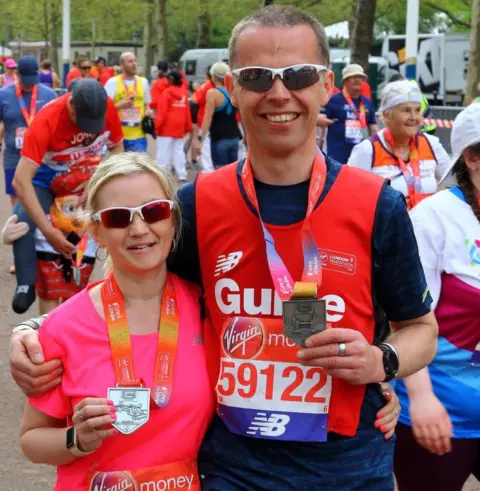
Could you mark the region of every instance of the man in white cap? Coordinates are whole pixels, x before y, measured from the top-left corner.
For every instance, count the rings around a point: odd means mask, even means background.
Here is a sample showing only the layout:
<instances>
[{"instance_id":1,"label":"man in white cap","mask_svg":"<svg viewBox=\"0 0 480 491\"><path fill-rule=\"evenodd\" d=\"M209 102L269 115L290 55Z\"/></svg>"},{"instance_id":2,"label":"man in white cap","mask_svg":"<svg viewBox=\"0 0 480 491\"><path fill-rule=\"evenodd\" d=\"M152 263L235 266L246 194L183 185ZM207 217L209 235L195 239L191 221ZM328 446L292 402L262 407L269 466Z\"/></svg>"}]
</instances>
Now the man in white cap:
<instances>
[{"instance_id":1,"label":"man in white cap","mask_svg":"<svg viewBox=\"0 0 480 491\"><path fill-rule=\"evenodd\" d=\"M349 64L342 70L343 91L332 96L325 109L327 118L333 122L329 127L327 135L327 151L330 156L342 164L347 162L354 146L378 131L378 127L375 115L375 108L373 102L361 94L362 85L367 78L362 67L356 64Z\"/></svg>"}]
</instances>

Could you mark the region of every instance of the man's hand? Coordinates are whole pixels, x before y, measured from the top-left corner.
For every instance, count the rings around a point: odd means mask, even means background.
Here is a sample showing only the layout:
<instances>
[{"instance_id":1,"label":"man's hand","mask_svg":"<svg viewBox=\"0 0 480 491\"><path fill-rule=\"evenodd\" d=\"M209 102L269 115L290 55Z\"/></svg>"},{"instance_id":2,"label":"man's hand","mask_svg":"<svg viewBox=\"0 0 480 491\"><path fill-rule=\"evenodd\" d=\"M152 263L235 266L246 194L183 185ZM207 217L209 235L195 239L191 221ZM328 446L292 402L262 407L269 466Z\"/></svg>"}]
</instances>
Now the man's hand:
<instances>
[{"instance_id":1,"label":"man's hand","mask_svg":"<svg viewBox=\"0 0 480 491\"><path fill-rule=\"evenodd\" d=\"M427 391L429 392L416 394L410 397L410 405L409 409L412 425L412 430L416 440L422 446L431 452L438 455L442 455L452 451L451 440L453 436L453 430L451 421L445 408L432 391Z\"/></svg>"},{"instance_id":2,"label":"man's hand","mask_svg":"<svg viewBox=\"0 0 480 491\"><path fill-rule=\"evenodd\" d=\"M312 336L306 340L306 348L299 351L297 355L301 364L308 366L312 366L324 368L325 372L331 376L340 378L354 385L362 385L382 381L385 377L383 365L383 355L380 349L369 344L361 332L352 329L340 328L330 328ZM346 348L343 356L339 356L339 343L344 343Z\"/></svg>"},{"instance_id":3,"label":"man's hand","mask_svg":"<svg viewBox=\"0 0 480 491\"><path fill-rule=\"evenodd\" d=\"M18 332L12 336L9 348L9 354L10 370L13 378L16 383L27 396L39 396L51 390L55 387L60 384L63 371L60 360L56 359L45 362L42 348L39 340L38 331L26 330Z\"/></svg>"},{"instance_id":4,"label":"man's hand","mask_svg":"<svg viewBox=\"0 0 480 491\"><path fill-rule=\"evenodd\" d=\"M128 109L132 108L134 103L133 99L129 98L124 98L123 100L116 105L116 108L121 110L122 109Z\"/></svg>"},{"instance_id":5,"label":"man's hand","mask_svg":"<svg viewBox=\"0 0 480 491\"><path fill-rule=\"evenodd\" d=\"M47 240L52 247L60 254L69 259L75 250L75 246L65 238L64 234L59 230L53 227L48 234L45 234Z\"/></svg>"},{"instance_id":6,"label":"man's hand","mask_svg":"<svg viewBox=\"0 0 480 491\"><path fill-rule=\"evenodd\" d=\"M1 242L6 245L10 245L14 242L28 233L29 229L28 223L24 222L18 222L18 216L14 214L10 217L8 219L3 228L1 232Z\"/></svg>"},{"instance_id":7,"label":"man's hand","mask_svg":"<svg viewBox=\"0 0 480 491\"><path fill-rule=\"evenodd\" d=\"M322 114L319 114L317 117L316 126L324 129L327 128L335 122L337 121L328 119L326 115Z\"/></svg>"},{"instance_id":8,"label":"man's hand","mask_svg":"<svg viewBox=\"0 0 480 491\"><path fill-rule=\"evenodd\" d=\"M112 401L102 398L85 398L75 407L72 421L75 426L79 450L86 452L94 451L100 447L104 439L118 434L119 432L115 428L107 427L116 420L116 411Z\"/></svg>"}]
</instances>

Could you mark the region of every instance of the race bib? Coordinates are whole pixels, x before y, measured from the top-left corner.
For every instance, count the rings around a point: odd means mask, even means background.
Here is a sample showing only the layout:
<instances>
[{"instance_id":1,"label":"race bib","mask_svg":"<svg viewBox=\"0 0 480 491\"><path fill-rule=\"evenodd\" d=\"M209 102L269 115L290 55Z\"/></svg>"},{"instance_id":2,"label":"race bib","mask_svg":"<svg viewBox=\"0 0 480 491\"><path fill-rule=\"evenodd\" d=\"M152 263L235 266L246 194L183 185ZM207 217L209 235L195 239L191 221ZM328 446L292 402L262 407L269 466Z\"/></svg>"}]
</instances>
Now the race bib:
<instances>
[{"instance_id":1,"label":"race bib","mask_svg":"<svg viewBox=\"0 0 480 491\"><path fill-rule=\"evenodd\" d=\"M345 122L345 138L346 142L352 144L356 144L360 143L364 139L368 137L368 132L367 128L362 128L361 122L357 120L348 120L348 118Z\"/></svg>"},{"instance_id":2,"label":"race bib","mask_svg":"<svg viewBox=\"0 0 480 491\"><path fill-rule=\"evenodd\" d=\"M281 319L263 319L244 317L235 317L226 322L222 336L222 352L220 373L216 388L220 416L231 432L241 435L255 438L297 441L324 442L327 438L327 425L332 383L330 378L322 368L301 366L297 360L298 346L285 336Z\"/></svg>"},{"instance_id":3,"label":"race bib","mask_svg":"<svg viewBox=\"0 0 480 491\"><path fill-rule=\"evenodd\" d=\"M121 109L121 125L126 126L132 127L139 126L141 121L141 117L140 108L135 107L128 109Z\"/></svg>"},{"instance_id":4,"label":"race bib","mask_svg":"<svg viewBox=\"0 0 480 491\"><path fill-rule=\"evenodd\" d=\"M15 147L18 151L19 150L23 149L24 136L28 128L24 127L19 127L21 128L16 128L15 133Z\"/></svg>"},{"instance_id":5,"label":"race bib","mask_svg":"<svg viewBox=\"0 0 480 491\"><path fill-rule=\"evenodd\" d=\"M164 465L130 471L96 472L89 480L88 491L122 490L168 490L173 491L180 490L201 491L197 467L197 463L176 462Z\"/></svg>"}]
</instances>

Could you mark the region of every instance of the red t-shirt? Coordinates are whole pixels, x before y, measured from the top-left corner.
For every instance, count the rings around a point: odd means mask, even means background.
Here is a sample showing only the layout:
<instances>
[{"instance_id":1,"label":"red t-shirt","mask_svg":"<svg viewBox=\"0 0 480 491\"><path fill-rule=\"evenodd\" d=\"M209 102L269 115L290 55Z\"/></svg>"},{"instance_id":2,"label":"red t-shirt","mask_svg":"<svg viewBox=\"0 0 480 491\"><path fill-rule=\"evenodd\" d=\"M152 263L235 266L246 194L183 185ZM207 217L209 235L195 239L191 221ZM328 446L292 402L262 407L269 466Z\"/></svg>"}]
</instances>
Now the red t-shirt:
<instances>
[{"instance_id":1,"label":"red t-shirt","mask_svg":"<svg viewBox=\"0 0 480 491\"><path fill-rule=\"evenodd\" d=\"M167 77L161 77L156 79L152 86L151 91L151 97L150 108L155 109L156 111L160 98L160 97L164 90L166 90L169 86Z\"/></svg>"},{"instance_id":2,"label":"red t-shirt","mask_svg":"<svg viewBox=\"0 0 480 491\"><path fill-rule=\"evenodd\" d=\"M98 135L84 133L77 126L68 119L67 102L72 94L66 94L50 102L39 112L26 133L21 155L40 166L33 180L34 184L44 187L49 187L53 178L68 171L69 166L87 157L95 155L101 155L105 146L110 147L122 141L123 135L118 113L112 100L108 98L105 126L103 132Z\"/></svg>"}]
</instances>

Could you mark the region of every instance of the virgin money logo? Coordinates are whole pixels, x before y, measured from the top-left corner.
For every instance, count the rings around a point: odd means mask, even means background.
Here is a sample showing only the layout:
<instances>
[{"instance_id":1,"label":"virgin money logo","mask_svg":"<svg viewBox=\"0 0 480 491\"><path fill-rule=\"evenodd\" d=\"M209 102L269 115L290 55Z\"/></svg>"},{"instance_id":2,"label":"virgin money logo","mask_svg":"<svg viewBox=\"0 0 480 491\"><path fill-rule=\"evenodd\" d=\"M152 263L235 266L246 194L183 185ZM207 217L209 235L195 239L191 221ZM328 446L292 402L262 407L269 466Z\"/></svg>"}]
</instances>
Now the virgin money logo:
<instances>
[{"instance_id":1,"label":"virgin money logo","mask_svg":"<svg viewBox=\"0 0 480 491\"><path fill-rule=\"evenodd\" d=\"M255 318L243 317L233 317L228 323L225 329L222 339L224 350L230 357L240 359L252 359L261 351L264 341L264 330L263 326L259 320Z\"/></svg>"},{"instance_id":2,"label":"virgin money logo","mask_svg":"<svg viewBox=\"0 0 480 491\"><path fill-rule=\"evenodd\" d=\"M95 475L91 482L90 491L123 491L128 490L132 491L136 489L135 482L133 478L126 472L122 471L117 471L115 472L101 472Z\"/></svg>"}]
</instances>

